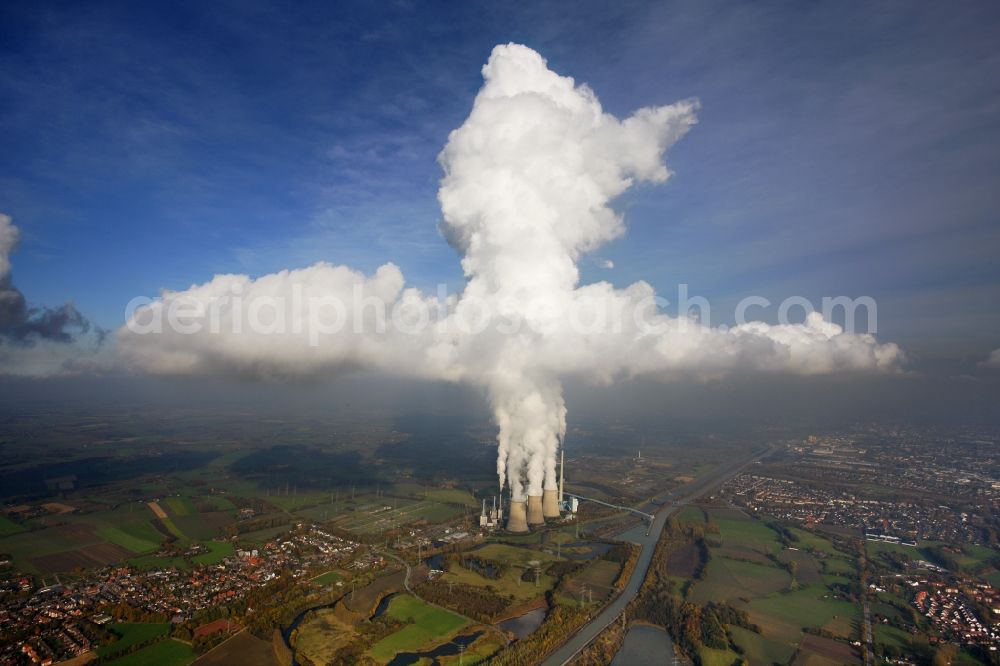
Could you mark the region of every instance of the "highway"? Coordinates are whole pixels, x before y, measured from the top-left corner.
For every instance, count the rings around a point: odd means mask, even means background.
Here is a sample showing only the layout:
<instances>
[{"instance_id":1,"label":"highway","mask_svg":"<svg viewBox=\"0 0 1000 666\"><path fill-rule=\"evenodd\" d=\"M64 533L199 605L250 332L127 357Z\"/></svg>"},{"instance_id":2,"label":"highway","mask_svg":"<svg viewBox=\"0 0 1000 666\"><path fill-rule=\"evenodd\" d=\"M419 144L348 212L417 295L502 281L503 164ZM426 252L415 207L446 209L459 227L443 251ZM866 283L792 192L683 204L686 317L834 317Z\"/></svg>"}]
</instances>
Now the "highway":
<instances>
[{"instance_id":1,"label":"highway","mask_svg":"<svg viewBox=\"0 0 1000 666\"><path fill-rule=\"evenodd\" d=\"M622 592L601 612L581 628L565 643L542 662L546 666L562 666L567 663L613 622L619 619L626 606L636 595L646 577L654 550L668 518L689 502L715 489L757 460L774 451L770 448L746 457L721 465L706 475L688 484L647 502L639 509L656 515L651 528L647 531L645 525L636 526L618 535L619 539L640 544L641 551L633 574Z\"/></svg>"}]
</instances>

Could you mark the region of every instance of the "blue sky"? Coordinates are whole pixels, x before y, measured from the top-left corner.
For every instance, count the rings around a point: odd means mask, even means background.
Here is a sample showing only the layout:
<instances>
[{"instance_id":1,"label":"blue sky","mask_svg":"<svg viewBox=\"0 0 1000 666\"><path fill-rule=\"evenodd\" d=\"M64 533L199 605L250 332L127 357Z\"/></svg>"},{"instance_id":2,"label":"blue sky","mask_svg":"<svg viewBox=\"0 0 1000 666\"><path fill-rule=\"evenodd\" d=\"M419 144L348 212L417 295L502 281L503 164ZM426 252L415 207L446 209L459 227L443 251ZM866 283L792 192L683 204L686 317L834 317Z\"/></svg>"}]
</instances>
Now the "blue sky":
<instances>
[{"instance_id":1,"label":"blue sky","mask_svg":"<svg viewBox=\"0 0 1000 666\"><path fill-rule=\"evenodd\" d=\"M437 153L464 118L481 81L480 68L497 42L520 41L543 53L553 69L589 84L612 114L697 96L701 101L700 123L667 157L676 175L666 186L639 188L618 202L630 225L627 235L583 262L585 280L608 279L621 286L645 278L669 298L680 281L712 300L720 324L742 296L874 296L879 304L879 338L900 342L915 359L980 359L1000 345L1000 187L1000 6L995 3L830 2L824 3L556 3L515 10L503 3L6 3L0 11L0 205L21 229L23 241L14 258L14 280L32 303L57 304L68 299L107 329L120 325L128 299L207 280L215 272L264 273L324 260L370 270L391 259L417 287L462 283L457 257L437 233ZM614 260L614 270L601 269L599 258Z\"/></svg>"}]
</instances>

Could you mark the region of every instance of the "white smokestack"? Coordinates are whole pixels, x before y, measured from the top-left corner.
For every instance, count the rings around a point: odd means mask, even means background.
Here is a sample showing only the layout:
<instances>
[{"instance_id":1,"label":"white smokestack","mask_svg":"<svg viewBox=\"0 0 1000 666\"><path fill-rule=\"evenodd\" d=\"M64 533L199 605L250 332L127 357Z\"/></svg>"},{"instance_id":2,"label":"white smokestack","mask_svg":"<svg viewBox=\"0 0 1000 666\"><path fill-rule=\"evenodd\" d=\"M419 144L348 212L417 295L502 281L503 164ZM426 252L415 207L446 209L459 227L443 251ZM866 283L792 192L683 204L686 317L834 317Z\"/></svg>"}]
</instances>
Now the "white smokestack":
<instances>
[{"instance_id":1,"label":"white smokestack","mask_svg":"<svg viewBox=\"0 0 1000 666\"><path fill-rule=\"evenodd\" d=\"M559 488L559 500L560 504L565 502L564 485L564 471L565 453L564 449L560 449L560 465Z\"/></svg>"}]
</instances>

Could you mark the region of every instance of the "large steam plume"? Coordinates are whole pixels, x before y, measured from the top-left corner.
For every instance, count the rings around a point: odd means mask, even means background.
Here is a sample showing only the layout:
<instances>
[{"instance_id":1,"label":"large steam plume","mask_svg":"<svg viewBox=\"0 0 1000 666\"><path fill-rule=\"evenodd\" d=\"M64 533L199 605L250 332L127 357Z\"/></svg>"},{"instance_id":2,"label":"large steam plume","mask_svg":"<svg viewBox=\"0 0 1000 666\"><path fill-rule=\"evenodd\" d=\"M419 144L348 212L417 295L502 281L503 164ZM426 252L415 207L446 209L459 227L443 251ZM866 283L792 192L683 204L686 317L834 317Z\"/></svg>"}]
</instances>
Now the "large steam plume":
<instances>
[{"instance_id":1,"label":"large steam plume","mask_svg":"<svg viewBox=\"0 0 1000 666\"><path fill-rule=\"evenodd\" d=\"M892 369L903 357L895 344L878 344L872 336L847 333L813 313L804 324L771 326L758 321L726 330L710 328L693 319L670 317L649 308L655 292L643 281L620 290L605 282L579 286L578 259L624 231L622 219L609 203L638 181L663 182L670 176L663 154L695 124L696 100L641 109L622 121L604 112L593 91L549 70L543 57L525 46L497 45L483 71L484 83L464 124L452 132L439 158L445 174L438 194L443 214L442 232L461 255L467 283L461 295L444 303L405 286L400 269L388 263L371 276L326 264L259 277L223 275L182 292L169 292L135 312L131 323L119 331L119 352L135 366L159 373L229 372L281 377L328 373L342 367L371 367L423 377L471 383L485 389L499 430L497 472L516 498L556 488L555 457L567 427L561 380L569 376L605 381L642 374L712 377L743 370L808 374L848 370ZM134 332L182 300L203 313L215 308L213 324L202 329L141 334ZM382 327L373 298L399 313L398 319ZM267 326L248 326L254 303ZM482 312L491 313L493 325L475 326ZM426 313L442 312L425 327Z\"/></svg>"}]
</instances>

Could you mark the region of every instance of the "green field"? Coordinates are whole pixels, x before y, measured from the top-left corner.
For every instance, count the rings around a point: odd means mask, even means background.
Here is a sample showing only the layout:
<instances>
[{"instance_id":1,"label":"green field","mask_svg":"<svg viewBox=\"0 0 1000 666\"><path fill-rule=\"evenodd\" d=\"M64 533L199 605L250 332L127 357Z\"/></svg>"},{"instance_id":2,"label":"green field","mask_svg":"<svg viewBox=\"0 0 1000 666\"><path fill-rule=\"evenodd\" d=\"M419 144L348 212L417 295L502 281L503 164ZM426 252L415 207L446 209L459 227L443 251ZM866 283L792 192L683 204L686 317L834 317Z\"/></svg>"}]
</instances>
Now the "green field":
<instances>
[{"instance_id":1,"label":"green field","mask_svg":"<svg viewBox=\"0 0 1000 666\"><path fill-rule=\"evenodd\" d=\"M458 564L451 565L443 580L469 584L479 587L492 586L500 595L509 595L517 603L530 600L553 588L557 582L555 578L542 572L538 577L537 586L533 578L530 582L520 580L524 570L533 566L530 562L536 562L543 569L549 563L563 559L549 553L501 543L490 543L469 552L474 556L487 560L492 560L508 566L506 570L498 579L489 579Z\"/></svg>"},{"instance_id":2,"label":"green field","mask_svg":"<svg viewBox=\"0 0 1000 666\"><path fill-rule=\"evenodd\" d=\"M414 500L390 498L382 498L376 501L358 505L351 510L343 513L336 518L337 527L360 533L374 533L384 529L389 529L420 520L431 522L439 522L461 514L462 508L429 500Z\"/></svg>"},{"instance_id":3,"label":"green field","mask_svg":"<svg viewBox=\"0 0 1000 666\"><path fill-rule=\"evenodd\" d=\"M290 495L276 494L272 494L258 490L254 495L286 511L294 511L302 507L329 502L330 498L330 494L324 491L296 492Z\"/></svg>"},{"instance_id":4,"label":"green field","mask_svg":"<svg viewBox=\"0 0 1000 666\"><path fill-rule=\"evenodd\" d=\"M98 648L96 653L103 658L110 654L114 654L129 646L144 643L156 638L168 635L171 626L167 623L117 623L109 625L109 629L121 637L119 641Z\"/></svg>"},{"instance_id":5,"label":"green field","mask_svg":"<svg viewBox=\"0 0 1000 666\"><path fill-rule=\"evenodd\" d=\"M709 563L705 579L694 586L689 595L689 600L698 604L705 604L711 601L719 602L728 600L732 601L744 597L757 597L787 589L792 581L787 571L774 566L734 560L728 558L713 556Z\"/></svg>"},{"instance_id":6,"label":"green field","mask_svg":"<svg viewBox=\"0 0 1000 666\"><path fill-rule=\"evenodd\" d=\"M853 633L853 624L860 620L860 609L858 605L833 598L826 586L813 585L785 594L774 594L767 597L754 599L744 607L749 611L751 621L761 626L765 637L795 645L801 638L803 627L821 628L846 637Z\"/></svg>"},{"instance_id":7,"label":"green field","mask_svg":"<svg viewBox=\"0 0 1000 666\"><path fill-rule=\"evenodd\" d=\"M874 555L885 552L897 553L912 559L927 559L927 555L922 549L910 546L904 546L900 544L896 544L877 541L866 541L865 544L866 549L870 555Z\"/></svg>"},{"instance_id":8,"label":"green field","mask_svg":"<svg viewBox=\"0 0 1000 666\"><path fill-rule=\"evenodd\" d=\"M0 538L0 552L10 553L19 569L32 573L39 573L32 563L33 559L94 545L111 543L122 547L131 552L140 553L155 549L162 538L149 523L152 513L145 507L136 511L129 508L120 507L115 510L103 510L89 514L65 516L66 524L35 530L18 532Z\"/></svg>"},{"instance_id":9,"label":"green field","mask_svg":"<svg viewBox=\"0 0 1000 666\"><path fill-rule=\"evenodd\" d=\"M919 645L927 646L927 642L917 637L913 637L909 633L897 628L881 624L874 624L874 638L876 643L888 646L893 646L902 650L910 650Z\"/></svg>"},{"instance_id":10,"label":"green field","mask_svg":"<svg viewBox=\"0 0 1000 666\"><path fill-rule=\"evenodd\" d=\"M788 663L795 650L792 646L770 639L748 630L735 626L729 626L728 628L735 642L744 650L746 659L752 664L759 664Z\"/></svg>"},{"instance_id":11,"label":"green field","mask_svg":"<svg viewBox=\"0 0 1000 666\"><path fill-rule=\"evenodd\" d=\"M290 526L286 525L266 528L252 532L239 535L239 541L259 545L264 543L283 533L288 532Z\"/></svg>"},{"instance_id":12,"label":"green field","mask_svg":"<svg viewBox=\"0 0 1000 666\"><path fill-rule=\"evenodd\" d=\"M540 574L536 585L535 581L528 582L521 580L521 576L524 571L524 567L518 566L510 566L499 578L493 579L487 578L458 564L449 565L448 571L442 576L442 581L467 584L483 588L488 586L493 587L499 594L511 596L515 603L524 602L539 596L553 587L556 583L556 579L544 573Z\"/></svg>"},{"instance_id":13,"label":"green field","mask_svg":"<svg viewBox=\"0 0 1000 666\"><path fill-rule=\"evenodd\" d=\"M836 548L832 542L820 535L814 532L795 527L788 527L790 533L799 539L794 545L802 549L811 549L823 552L829 555L844 556L844 554Z\"/></svg>"},{"instance_id":14,"label":"green field","mask_svg":"<svg viewBox=\"0 0 1000 666\"><path fill-rule=\"evenodd\" d=\"M0 538L26 531L24 527L13 521L6 516L0 515Z\"/></svg>"},{"instance_id":15,"label":"green field","mask_svg":"<svg viewBox=\"0 0 1000 666\"><path fill-rule=\"evenodd\" d=\"M829 557L821 560L821 566L824 574L837 575L846 575L852 577L856 576L857 572L857 566L851 561L842 557Z\"/></svg>"},{"instance_id":16,"label":"green field","mask_svg":"<svg viewBox=\"0 0 1000 666\"><path fill-rule=\"evenodd\" d=\"M221 511L233 511L236 509L236 505L226 497L217 495L210 495L202 498L205 501L207 501L213 504L216 510Z\"/></svg>"},{"instance_id":17,"label":"green field","mask_svg":"<svg viewBox=\"0 0 1000 666\"><path fill-rule=\"evenodd\" d=\"M197 513L193 502L188 497L168 497L161 503L166 505L166 509L171 516L185 516Z\"/></svg>"},{"instance_id":18,"label":"green field","mask_svg":"<svg viewBox=\"0 0 1000 666\"><path fill-rule=\"evenodd\" d=\"M182 541L187 541L188 537L178 527L169 516L160 519L164 526L177 538Z\"/></svg>"},{"instance_id":19,"label":"green field","mask_svg":"<svg viewBox=\"0 0 1000 666\"><path fill-rule=\"evenodd\" d=\"M738 661L738 655L730 650L723 650L710 648L702 646L698 651L702 666L731 666Z\"/></svg>"},{"instance_id":20,"label":"green field","mask_svg":"<svg viewBox=\"0 0 1000 666\"><path fill-rule=\"evenodd\" d=\"M313 579L313 582L325 586L332 585L341 580L341 575L335 571L329 571Z\"/></svg>"},{"instance_id":21,"label":"green field","mask_svg":"<svg viewBox=\"0 0 1000 666\"><path fill-rule=\"evenodd\" d=\"M209 552L192 557L192 561L197 564L208 565L216 564L224 559L224 558L233 554L235 550L234 546L230 542L210 541L203 544L209 549Z\"/></svg>"},{"instance_id":22,"label":"green field","mask_svg":"<svg viewBox=\"0 0 1000 666\"><path fill-rule=\"evenodd\" d=\"M453 489L426 489L422 491L422 495L427 499L443 503L451 503L473 508L479 508L480 504L472 494L465 490Z\"/></svg>"},{"instance_id":23,"label":"green field","mask_svg":"<svg viewBox=\"0 0 1000 666\"><path fill-rule=\"evenodd\" d=\"M133 653L107 663L108 666L147 666L155 664L157 666L185 666L194 660L196 655L191 647L184 643L171 639L166 639Z\"/></svg>"},{"instance_id":24,"label":"green field","mask_svg":"<svg viewBox=\"0 0 1000 666\"><path fill-rule=\"evenodd\" d=\"M676 517L677 522L682 525L703 525L705 522L705 515L700 507L692 505L688 505L679 512Z\"/></svg>"},{"instance_id":25,"label":"green field","mask_svg":"<svg viewBox=\"0 0 1000 666\"><path fill-rule=\"evenodd\" d=\"M159 557L152 555L144 555L131 558L128 561L131 566L141 569L164 569L174 567L183 570L190 569L190 565L184 558L178 557Z\"/></svg>"},{"instance_id":26,"label":"green field","mask_svg":"<svg viewBox=\"0 0 1000 666\"><path fill-rule=\"evenodd\" d=\"M472 554L485 559L495 560L511 564L526 566L531 561L549 562L562 560L553 554L499 543L490 543L472 551Z\"/></svg>"},{"instance_id":27,"label":"green field","mask_svg":"<svg viewBox=\"0 0 1000 666\"><path fill-rule=\"evenodd\" d=\"M977 569L989 562L1000 557L1000 552L988 547L967 544L962 547L963 553L958 559L960 567L965 570L970 570Z\"/></svg>"},{"instance_id":28,"label":"green field","mask_svg":"<svg viewBox=\"0 0 1000 666\"><path fill-rule=\"evenodd\" d=\"M134 553L142 553L154 550L159 546L158 541L143 538L135 533L140 532L136 525L131 527L127 532L125 528L106 526L97 530L97 535L104 540L120 546ZM151 537L155 536L155 532L152 527L149 527Z\"/></svg>"},{"instance_id":29,"label":"green field","mask_svg":"<svg viewBox=\"0 0 1000 666\"><path fill-rule=\"evenodd\" d=\"M722 544L724 547L747 548L766 554L777 554L783 547L778 539L778 535L763 523L745 515L740 511L729 509L713 509L708 510L711 520L719 526Z\"/></svg>"},{"instance_id":30,"label":"green field","mask_svg":"<svg viewBox=\"0 0 1000 666\"><path fill-rule=\"evenodd\" d=\"M400 652L414 651L441 641L466 625L466 621L461 617L424 603L409 595L400 595L393 598L386 613L394 619L409 623L406 627L389 635L371 647L370 654L377 660L387 662Z\"/></svg>"},{"instance_id":31,"label":"green field","mask_svg":"<svg viewBox=\"0 0 1000 666\"><path fill-rule=\"evenodd\" d=\"M171 518L175 526L189 538L203 541L218 538L223 533L225 528L236 522L231 512L206 512L175 517Z\"/></svg>"}]
</instances>

